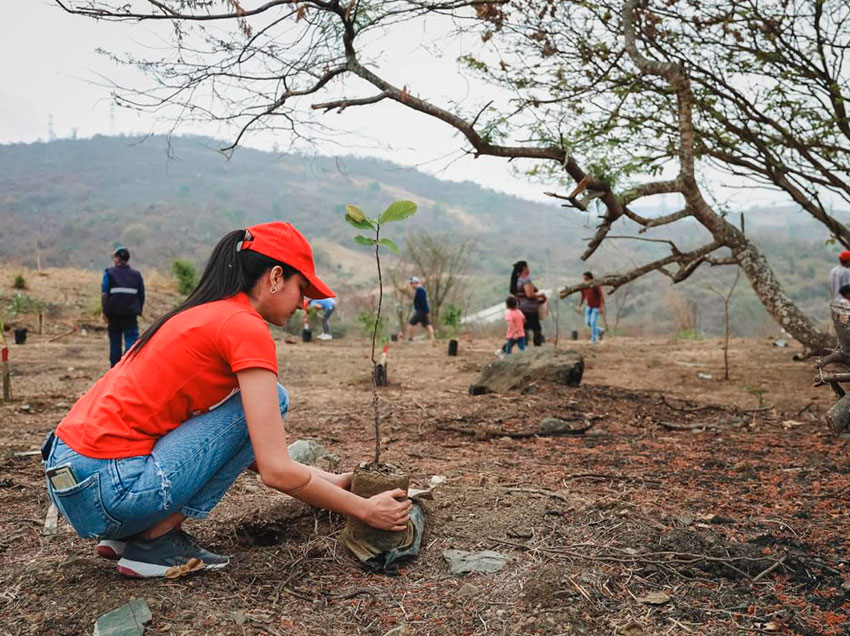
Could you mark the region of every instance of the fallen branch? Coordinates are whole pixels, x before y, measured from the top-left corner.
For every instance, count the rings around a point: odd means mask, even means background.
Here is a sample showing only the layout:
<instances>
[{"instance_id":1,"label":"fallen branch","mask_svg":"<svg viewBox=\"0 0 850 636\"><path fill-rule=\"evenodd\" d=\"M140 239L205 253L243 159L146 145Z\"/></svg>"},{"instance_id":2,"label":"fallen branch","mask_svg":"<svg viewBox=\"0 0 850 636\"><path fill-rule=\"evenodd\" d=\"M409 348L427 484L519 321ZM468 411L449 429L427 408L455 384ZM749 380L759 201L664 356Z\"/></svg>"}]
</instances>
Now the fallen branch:
<instances>
[{"instance_id":1,"label":"fallen branch","mask_svg":"<svg viewBox=\"0 0 850 636\"><path fill-rule=\"evenodd\" d=\"M378 596L380 591L373 588L365 587L359 587L349 592L343 593L326 595L326 598L334 600L347 600L363 594Z\"/></svg>"},{"instance_id":2,"label":"fallen branch","mask_svg":"<svg viewBox=\"0 0 850 636\"><path fill-rule=\"evenodd\" d=\"M495 427L491 427L484 425L473 428L469 427L459 427L439 424L436 426L437 430L474 436L479 441L484 441L496 437L508 437L512 439L525 439L535 437L549 437L581 435L595 426L595 419L603 419L598 416L592 421L579 428L552 431L537 430L531 431L507 431Z\"/></svg>"},{"instance_id":3,"label":"fallen branch","mask_svg":"<svg viewBox=\"0 0 850 636\"><path fill-rule=\"evenodd\" d=\"M78 331L77 326L69 331L53 337L47 340L46 342L51 343L75 333Z\"/></svg>"},{"instance_id":4,"label":"fallen branch","mask_svg":"<svg viewBox=\"0 0 850 636\"><path fill-rule=\"evenodd\" d=\"M736 414L755 413L768 411L774 408L774 404L750 409L740 409L735 406L730 407L721 405L711 404L694 407L679 407L671 403L662 394L661 399L662 404L673 410L681 412L696 412L704 410L721 410Z\"/></svg>"},{"instance_id":5,"label":"fallen branch","mask_svg":"<svg viewBox=\"0 0 850 636\"><path fill-rule=\"evenodd\" d=\"M746 420L740 418L740 420L725 425L706 423L699 423L683 425L671 422L659 421L658 423L666 429L676 431L688 431L712 429L715 430L727 430L739 428L746 424Z\"/></svg>"},{"instance_id":6,"label":"fallen branch","mask_svg":"<svg viewBox=\"0 0 850 636\"><path fill-rule=\"evenodd\" d=\"M560 493L544 489L526 488L513 487L505 489L509 492L518 492L534 494L555 498L567 503L571 503L567 497Z\"/></svg>"},{"instance_id":7,"label":"fallen branch","mask_svg":"<svg viewBox=\"0 0 850 636\"><path fill-rule=\"evenodd\" d=\"M760 581L759 580L782 565L785 561L788 555L786 552L781 558L771 565L771 566L764 570L752 579L754 583L755 582Z\"/></svg>"},{"instance_id":8,"label":"fallen branch","mask_svg":"<svg viewBox=\"0 0 850 636\"><path fill-rule=\"evenodd\" d=\"M813 386L817 387L834 382L850 382L850 373L825 373L821 370L819 370L819 375L815 377L815 381Z\"/></svg>"},{"instance_id":9,"label":"fallen branch","mask_svg":"<svg viewBox=\"0 0 850 636\"><path fill-rule=\"evenodd\" d=\"M720 563L736 572L746 579L754 579L751 575L734 565L733 562L752 562L765 561L766 559L750 557L718 557L702 554L668 551L664 551L630 554L624 550L609 546L605 549L616 551L620 553L616 555L603 553L591 554L586 553L587 548L600 548L594 544L580 544L559 548L523 544L490 536L488 540L530 551L536 551L566 556L580 560L586 560L607 563L619 563L635 565L652 565L659 567L666 568L680 576L685 576L673 566L689 567L702 562ZM779 564L774 563L771 567L784 565L784 561ZM586 551L579 552L579 548Z\"/></svg>"},{"instance_id":10,"label":"fallen branch","mask_svg":"<svg viewBox=\"0 0 850 636\"><path fill-rule=\"evenodd\" d=\"M598 473L581 473L577 474L571 474L567 475L563 478L563 482L574 479L592 479L616 481L635 481L645 483L649 483L660 484L661 482L655 479L648 479L641 477L634 477L623 475L614 475Z\"/></svg>"}]
</instances>

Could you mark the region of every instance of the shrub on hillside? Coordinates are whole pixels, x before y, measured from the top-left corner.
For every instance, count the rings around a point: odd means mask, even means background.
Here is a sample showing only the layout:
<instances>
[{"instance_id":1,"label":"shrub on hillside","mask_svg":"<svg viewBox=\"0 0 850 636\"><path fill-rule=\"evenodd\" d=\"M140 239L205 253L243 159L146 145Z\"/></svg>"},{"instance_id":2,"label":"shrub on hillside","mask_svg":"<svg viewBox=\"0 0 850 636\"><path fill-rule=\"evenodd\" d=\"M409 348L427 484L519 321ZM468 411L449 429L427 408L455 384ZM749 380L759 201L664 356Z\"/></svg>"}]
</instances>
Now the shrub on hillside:
<instances>
[{"instance_id":1,"label":"shrub on hillside","mask_svg":"<svg viewBox=\"0 0 850 636\"><path fill-rule=\"evenodd\" d=\"M42 300L32 296L18 292L16 292L13 296L9 305L8 310L10 316L15 317L24 314L36 314L40 312L45 308L45 304Z\"/></svg>"},{"instance_id":2,"label":"shrub on hillside","mask_svg":"<svg viewBox=\"0 0 850 636\"><path fill-rule=\"evenodd\" d=\"M179 293L186 295L190 294L198 284L198 276L196 268L190 261L183 259L176 259L172 265L172 272L177 280Z\"/></svg>"},{"instance_id":3,"label":"shrub on hillside","mask_svg":"<svg viewBox=\"0 0 850 636\"><path fill-rule=\"evenodd\" d=\"M13 289L23 290L27 288L26 280L22 273L20 273L15 276L13 283Z\"/></svg>"}]
</instances>

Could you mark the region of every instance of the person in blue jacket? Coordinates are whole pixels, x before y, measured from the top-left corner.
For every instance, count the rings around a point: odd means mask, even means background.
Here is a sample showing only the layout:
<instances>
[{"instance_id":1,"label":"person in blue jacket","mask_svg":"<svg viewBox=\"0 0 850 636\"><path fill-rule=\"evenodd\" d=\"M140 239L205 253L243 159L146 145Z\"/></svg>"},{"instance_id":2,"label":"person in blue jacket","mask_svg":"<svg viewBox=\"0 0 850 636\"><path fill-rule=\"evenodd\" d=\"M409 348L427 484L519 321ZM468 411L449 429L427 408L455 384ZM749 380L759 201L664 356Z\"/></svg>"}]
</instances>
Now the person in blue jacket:
<instances>
[{"instance_id":1,"label":"person in blue jacket","mask_svg":"<svg viewBox=\"0 0 850 636\"><path fill-rule=\"evenodd\" d=\"M428 332L432 345L436 345L434 330L430 321L430 309L426 290L421 284L420 279L414 276L410 278L410 283L411 287L414 291L414 296L413 313L409 321L408 328L408 340L413 340L413 329L416 324L421 324Z\"/></svg>"},{"instance_id":2,"label":"person in blue jacket","mask_svg":"<svg viewBox=\"0 0 850 636\"><path fill-rule=\"evenodd\" d=\"M103 276L101 302L103 315L107 323L110 347L110 367L115 366L121 358L133 345L139 337L137 317L142 314L145 300L145 290L142 274L129 266L130 253L125 247L118 247L113 254L114 266L106 269ZM122 336L124 341L124 349L122 353Z\"/></svg>"},{"instance_id":3,"label":"person in blue jacket","mask_svg":"<svg viewBox=\"0 0 850 636\"><path fill-rule=\"evenodd\" d=\"M329 320L336 308L337 304L335 298L327 298L325 299L316 299L305 301L305 306L304 327L309 330L310 328L310 318L309 309L315 309L322 312L322 334L316 337L319 340L333 340L330 328Z\"/></svg>"}]
</instances>

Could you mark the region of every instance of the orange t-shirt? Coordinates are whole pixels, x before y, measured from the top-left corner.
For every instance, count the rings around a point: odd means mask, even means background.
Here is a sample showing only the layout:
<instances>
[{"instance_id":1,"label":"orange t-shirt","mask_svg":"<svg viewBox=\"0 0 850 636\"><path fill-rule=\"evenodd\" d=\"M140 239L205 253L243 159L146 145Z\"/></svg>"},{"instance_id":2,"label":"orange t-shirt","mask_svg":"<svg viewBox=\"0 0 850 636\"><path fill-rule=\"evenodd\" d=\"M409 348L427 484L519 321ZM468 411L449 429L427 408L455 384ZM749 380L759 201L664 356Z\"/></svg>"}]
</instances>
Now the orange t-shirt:
<instances>
[{"instance_id":1,"label":"orange t-shirt","mask_svg":"<svg viewBox=\"0 0 850 636\"><path fill-rule=\"evenodd\" d=\"M67 445L85 456L102 459L115 459L149 454L157 440L191 417L209 410L225 400L239 387L236 372L250 368L262 368L278 373L276 348L268 326L243 292L229 298L196 306L174 316L163 325L137 356L131 359L125 357L80 398L57 428L56 433Z\"/></svg>"}]
</instances>

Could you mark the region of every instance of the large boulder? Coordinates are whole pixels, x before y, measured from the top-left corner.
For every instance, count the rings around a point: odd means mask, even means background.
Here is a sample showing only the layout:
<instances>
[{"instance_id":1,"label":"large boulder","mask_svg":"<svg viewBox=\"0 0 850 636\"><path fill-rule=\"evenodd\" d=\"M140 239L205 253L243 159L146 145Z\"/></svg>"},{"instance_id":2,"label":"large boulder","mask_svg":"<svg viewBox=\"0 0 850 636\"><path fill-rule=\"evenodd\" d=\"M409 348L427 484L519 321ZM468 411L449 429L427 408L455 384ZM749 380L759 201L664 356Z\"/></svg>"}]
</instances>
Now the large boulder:
<instances>
[{"instance_id":1,"label":"large boulder","mask_svg":"<svg viewBox=\"0 0 850 636\"><path fill-rule=\"evenodd\" d=\"M570 386L578 386L581 381L584 369L583 357L574 351L552 349L548 348L537 348L515 353L487 364L468 391L472 394L495 393L503 394L513 391L524 391L535 383L542 382Z\"/></svg>"}]
</instances>

